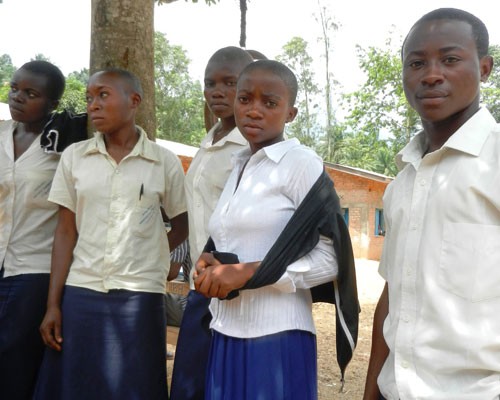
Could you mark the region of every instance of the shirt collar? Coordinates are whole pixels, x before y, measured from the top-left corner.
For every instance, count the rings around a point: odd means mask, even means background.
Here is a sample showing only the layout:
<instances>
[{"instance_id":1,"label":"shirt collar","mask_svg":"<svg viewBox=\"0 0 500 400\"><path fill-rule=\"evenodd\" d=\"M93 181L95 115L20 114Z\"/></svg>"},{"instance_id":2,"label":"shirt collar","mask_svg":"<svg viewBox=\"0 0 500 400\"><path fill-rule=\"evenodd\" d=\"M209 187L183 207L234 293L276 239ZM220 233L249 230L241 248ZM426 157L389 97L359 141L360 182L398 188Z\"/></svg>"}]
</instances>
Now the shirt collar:
<instances>
[{"instance_id":1,"label":"shirt collar","mask_svg":"<svg viewBox=\"0 0 500 400\"><path fill-rule=\"evenodd\" d=\"M480 153L483 146L492 130L496 128L497 124L495 120L489 111L484 107L482 107L457 130L445 143L441 149L454 149L477 157ZM399 169L402 169L405 165L409 163L417 165L423 157L426 150L425 139L425 133L421 131L400 151L396 157L396 163Z\"/></svg>"},{"instance_id":2,"label":"shirt collar","mask_svg":"<svg viewBox=\"0 0 500 400\"><path fill-rule=\"evenodd\" d=\"M206 148L214 146L215 147L220 147L224 146L228 142L235 143L241 145L246 145L247 143L246 139L242 135L237 127L233 128L229 133L214 144L212 144L213 140L214 133L217 128L222 123L217 122L209 131L201 143L201 147Z\"/></svg>"},{"instance_id":3,"label":"shirt collar","mask_svg":"<svg viewBox=\"0 0 500 400\"><path fill-rule=\"evenodd\" d=\"M289 151L293 148L299 146L300 144L299 140L295 138L291 138L263 148L256 152L253 156L257 158L262 158L266 157L277 164L280 162L280 161L286 154ZM236 160L246 160L252 156L250 148L245 148L235 153L234 156Z\"/></svg>"},{"instance_id":4,"label":"shirt collar","mask_svg":"<svg viewBox=\"0 0 500 400\"><path fill-rule=\"evenodd\" d=\"M139 131L139 139L138 141L128 156L130 157L133 156L141 157L153 161L158 162L159 158L157 153L154 149L152 142L148 139L146 133L141 127L137 126L136 127ZM84 153L84 155L87 155L99 153L106 155L110 154L107 152L104 140L104 135L100 132L94 132L94 138L90 140Z\"/></svg>"}]
</instances>

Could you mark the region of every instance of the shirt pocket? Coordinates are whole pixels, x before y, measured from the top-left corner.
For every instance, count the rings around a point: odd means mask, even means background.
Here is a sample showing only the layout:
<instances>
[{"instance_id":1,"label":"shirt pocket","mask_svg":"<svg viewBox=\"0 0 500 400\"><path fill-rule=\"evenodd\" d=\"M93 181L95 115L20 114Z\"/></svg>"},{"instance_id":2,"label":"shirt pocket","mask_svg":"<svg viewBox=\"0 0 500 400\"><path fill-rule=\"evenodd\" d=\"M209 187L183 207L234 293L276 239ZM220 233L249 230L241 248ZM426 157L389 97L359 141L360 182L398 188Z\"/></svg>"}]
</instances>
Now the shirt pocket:
<instances>
[{"instance_id":1,"label":"shirt pocket","mask_svg":"<svg viewBox=\"0 0 500 400\"><path fill-rule=\"evenodd\" d=\"M26 207L33 209L52 209L58 206L48 201L50 191L54 174L54 171L44 172L32 171L27 174L25 183L26 187L25 196L25 201Z\"/></svg>"},{"instance_id":2,"label":"shirt pocket","mask_svg":"<svg viewBox=\"0 0 500 400\"><path fill-rule=\"evenodd\" d=\"M143 238L148 238L152 237L155 229L157 229L157 225L161 220L160 207L158 201L155 197L142 196L141 200L136 205L133 211L131 220L132 224L132 231L133 235Z\"/></svg>"},{"instance_id":3,"label":"shirt pocket","mask_svg":"<svg viewBox=\"0 0 500 400\"><path fill-rule=\"evenodd\" d=\"M500 226L463 223L446 223L443 229L443 240L440 258L439 283L445 290L472 302L477 302L500 297L500 253L498 249L500 242Z\"/></svg>"}]
</instances>

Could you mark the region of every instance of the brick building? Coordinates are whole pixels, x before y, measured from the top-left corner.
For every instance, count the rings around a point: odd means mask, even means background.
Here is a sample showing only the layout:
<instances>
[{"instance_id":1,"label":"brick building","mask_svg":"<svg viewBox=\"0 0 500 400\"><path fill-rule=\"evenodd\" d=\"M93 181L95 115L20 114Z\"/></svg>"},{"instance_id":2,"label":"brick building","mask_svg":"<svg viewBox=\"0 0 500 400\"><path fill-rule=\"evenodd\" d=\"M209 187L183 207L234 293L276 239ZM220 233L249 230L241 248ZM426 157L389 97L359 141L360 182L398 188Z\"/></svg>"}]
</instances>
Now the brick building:
<instances>
[{"instance_id":1,"label":"brick building","mask_svg":"<svg viewBox=\"0 0 500 400\"><path fill-rule=\"evenodd\" d=\"M334 182L344 212L344 216L349 228L355 257L376 260L380 260L385 231L383 220L383 208L382 199L385 189L393 178L366 170L335 164L325 163L326 170ZM176 153L179 157L186 172L192 158L196 152L197 148L165 140L157 139L158 143Z\"/></svg>"},{"instance_id":2,"label":"brick building","mask_svg":"<svg viewBox=\"0 0 500 400\"><path fill-rule=\"evenodd\" d=\"M365 258L379 261L381 255L385 232L383 217L383 206L382 199L384 191L393 178L366 170L335 164L325 163L326 170L334 182L336 190L340 198L340 202L344 212L344 218L348 224L354 251L355 258Z\"/></svg>"}]
</instances>

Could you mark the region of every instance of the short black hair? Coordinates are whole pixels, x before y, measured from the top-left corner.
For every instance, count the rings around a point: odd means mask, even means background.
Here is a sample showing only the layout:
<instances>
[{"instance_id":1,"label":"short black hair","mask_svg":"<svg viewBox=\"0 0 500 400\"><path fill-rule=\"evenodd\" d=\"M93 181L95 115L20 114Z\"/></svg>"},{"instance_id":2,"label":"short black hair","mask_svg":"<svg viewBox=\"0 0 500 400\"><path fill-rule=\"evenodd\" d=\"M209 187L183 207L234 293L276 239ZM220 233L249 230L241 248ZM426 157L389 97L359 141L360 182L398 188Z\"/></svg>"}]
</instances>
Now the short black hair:
<instances>
[{"instance_id":1,"label":"short black hair","mask_svg":"<svg viewBox=\"0 0 500 400\"><path fill-rule=\"evenodd\" d=\"M241 48L234 46L227 46L216 51L210 58L208 62L214 62L235 63L240 65L243 67L253 61L252 55L245 50Z\"/></svg>"},{"instance_id":2,"label":"short black hair","mask_svg":"<svg viewBox=\"0 0 500 400\"><path fill-rule=\"evenodd\" d=\"M240 77L246 74L257 70L261 70L268 71L280 78L284 83L289 93L289 105L294 106L296 100L298 89L298 84L297 79L295 75L291 69L284 64L275 60L257 60L246 66L244 70L241 72Z\"/></svg>"},{"instance_id":3,"label":"short black hair","mask_svg":"<svg viewBox=\"0 0 500 400\"><path fill-rule=\"evenodd\" d=\"M48 79L47 86L47 96L52 100L59 101L64 93L65 87L65 78L63 74L59 68L53 64L47 61L41 60L33 60L22 65L19 69L25 70L35 74L44 76Z\"/></svg>"},{"instance_id":4,"label":"short black hair","mask_svg":"<svg viewBox=\"0 0 500 400\"><path fill-rule=\"evenodd\" d=\"M98 73L111 74L117 76L128 84L133 91L137 93L143 98L143 91L141 83L138 77L133 73L128 70L122 68L114 67L109 67L95 72Z\"/></svg>"},{"instance_id":5,"label":"short black hair","mask_svg":"<svg viewBox=\"0 0 500 400\"><path fill-rule=\"evenodd\" d=\"M476 16L464 10L453 8L438 8L424 15L413 25L405 39L402 46L401 55L403 55L403 50L407 39L413 29L422 23L430 21L447 19L450 20L462 21L469 24L472 29L473 37L475 41L479 59L487 55L488 55L489 43L489 33L484 23Z\"/></svg>"}]
</instances>

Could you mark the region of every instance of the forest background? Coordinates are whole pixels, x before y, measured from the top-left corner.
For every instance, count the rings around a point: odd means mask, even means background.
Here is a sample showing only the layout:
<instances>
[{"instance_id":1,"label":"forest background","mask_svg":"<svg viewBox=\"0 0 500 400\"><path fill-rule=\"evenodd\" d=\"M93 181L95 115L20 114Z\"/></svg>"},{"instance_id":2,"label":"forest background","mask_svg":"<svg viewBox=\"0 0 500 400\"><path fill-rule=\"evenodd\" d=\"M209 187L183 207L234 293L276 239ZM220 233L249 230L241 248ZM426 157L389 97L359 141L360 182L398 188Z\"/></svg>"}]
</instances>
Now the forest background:
<instances>
[{"instance_id":1,"label":"forest background","mask_svg":"<svg viewBox=\"0 0 500 400\"><path fill-rule=\"evenodd\" d=\"M418 117L406 102L401 84L401 63L399 51L403 38L395 32L389 32L383 46L356 46L356 58L363 77L355 89L347 90L336 79L332 66L340 61L333 56L340 25L330 7L322 6L319 0L314 8L314 17L320 33L313 44L301 36L294 36L284 43L277 54L266 54L289 65L296 73L299 80L298 117L288 128L287 133L315 149L326 161L365 169L391 176L398 173L394 162L395 155L420 128ZM154 54L156 137L192 145L197 147L205 133L203 114L203 84L198 77L193 76L188 50L181 45L170 41L168 35L156 30L154 36ZM85 89L89 73L88 67L67 74L67 88L60 107L83 113L85 109ZM500 122L500 61L495 67L490 79L482 88L482 101ZM14 65L10 54L0 54L0 101L6 102L10 77L19 65ZM496 60L500 60L500 45L492 43L489 50ZM51 60L50 56L38 52L30 58ZM183 2L184 7L194 6ZM161 7L172 7L168 4Z\"/></svg>"}]
</instances>

